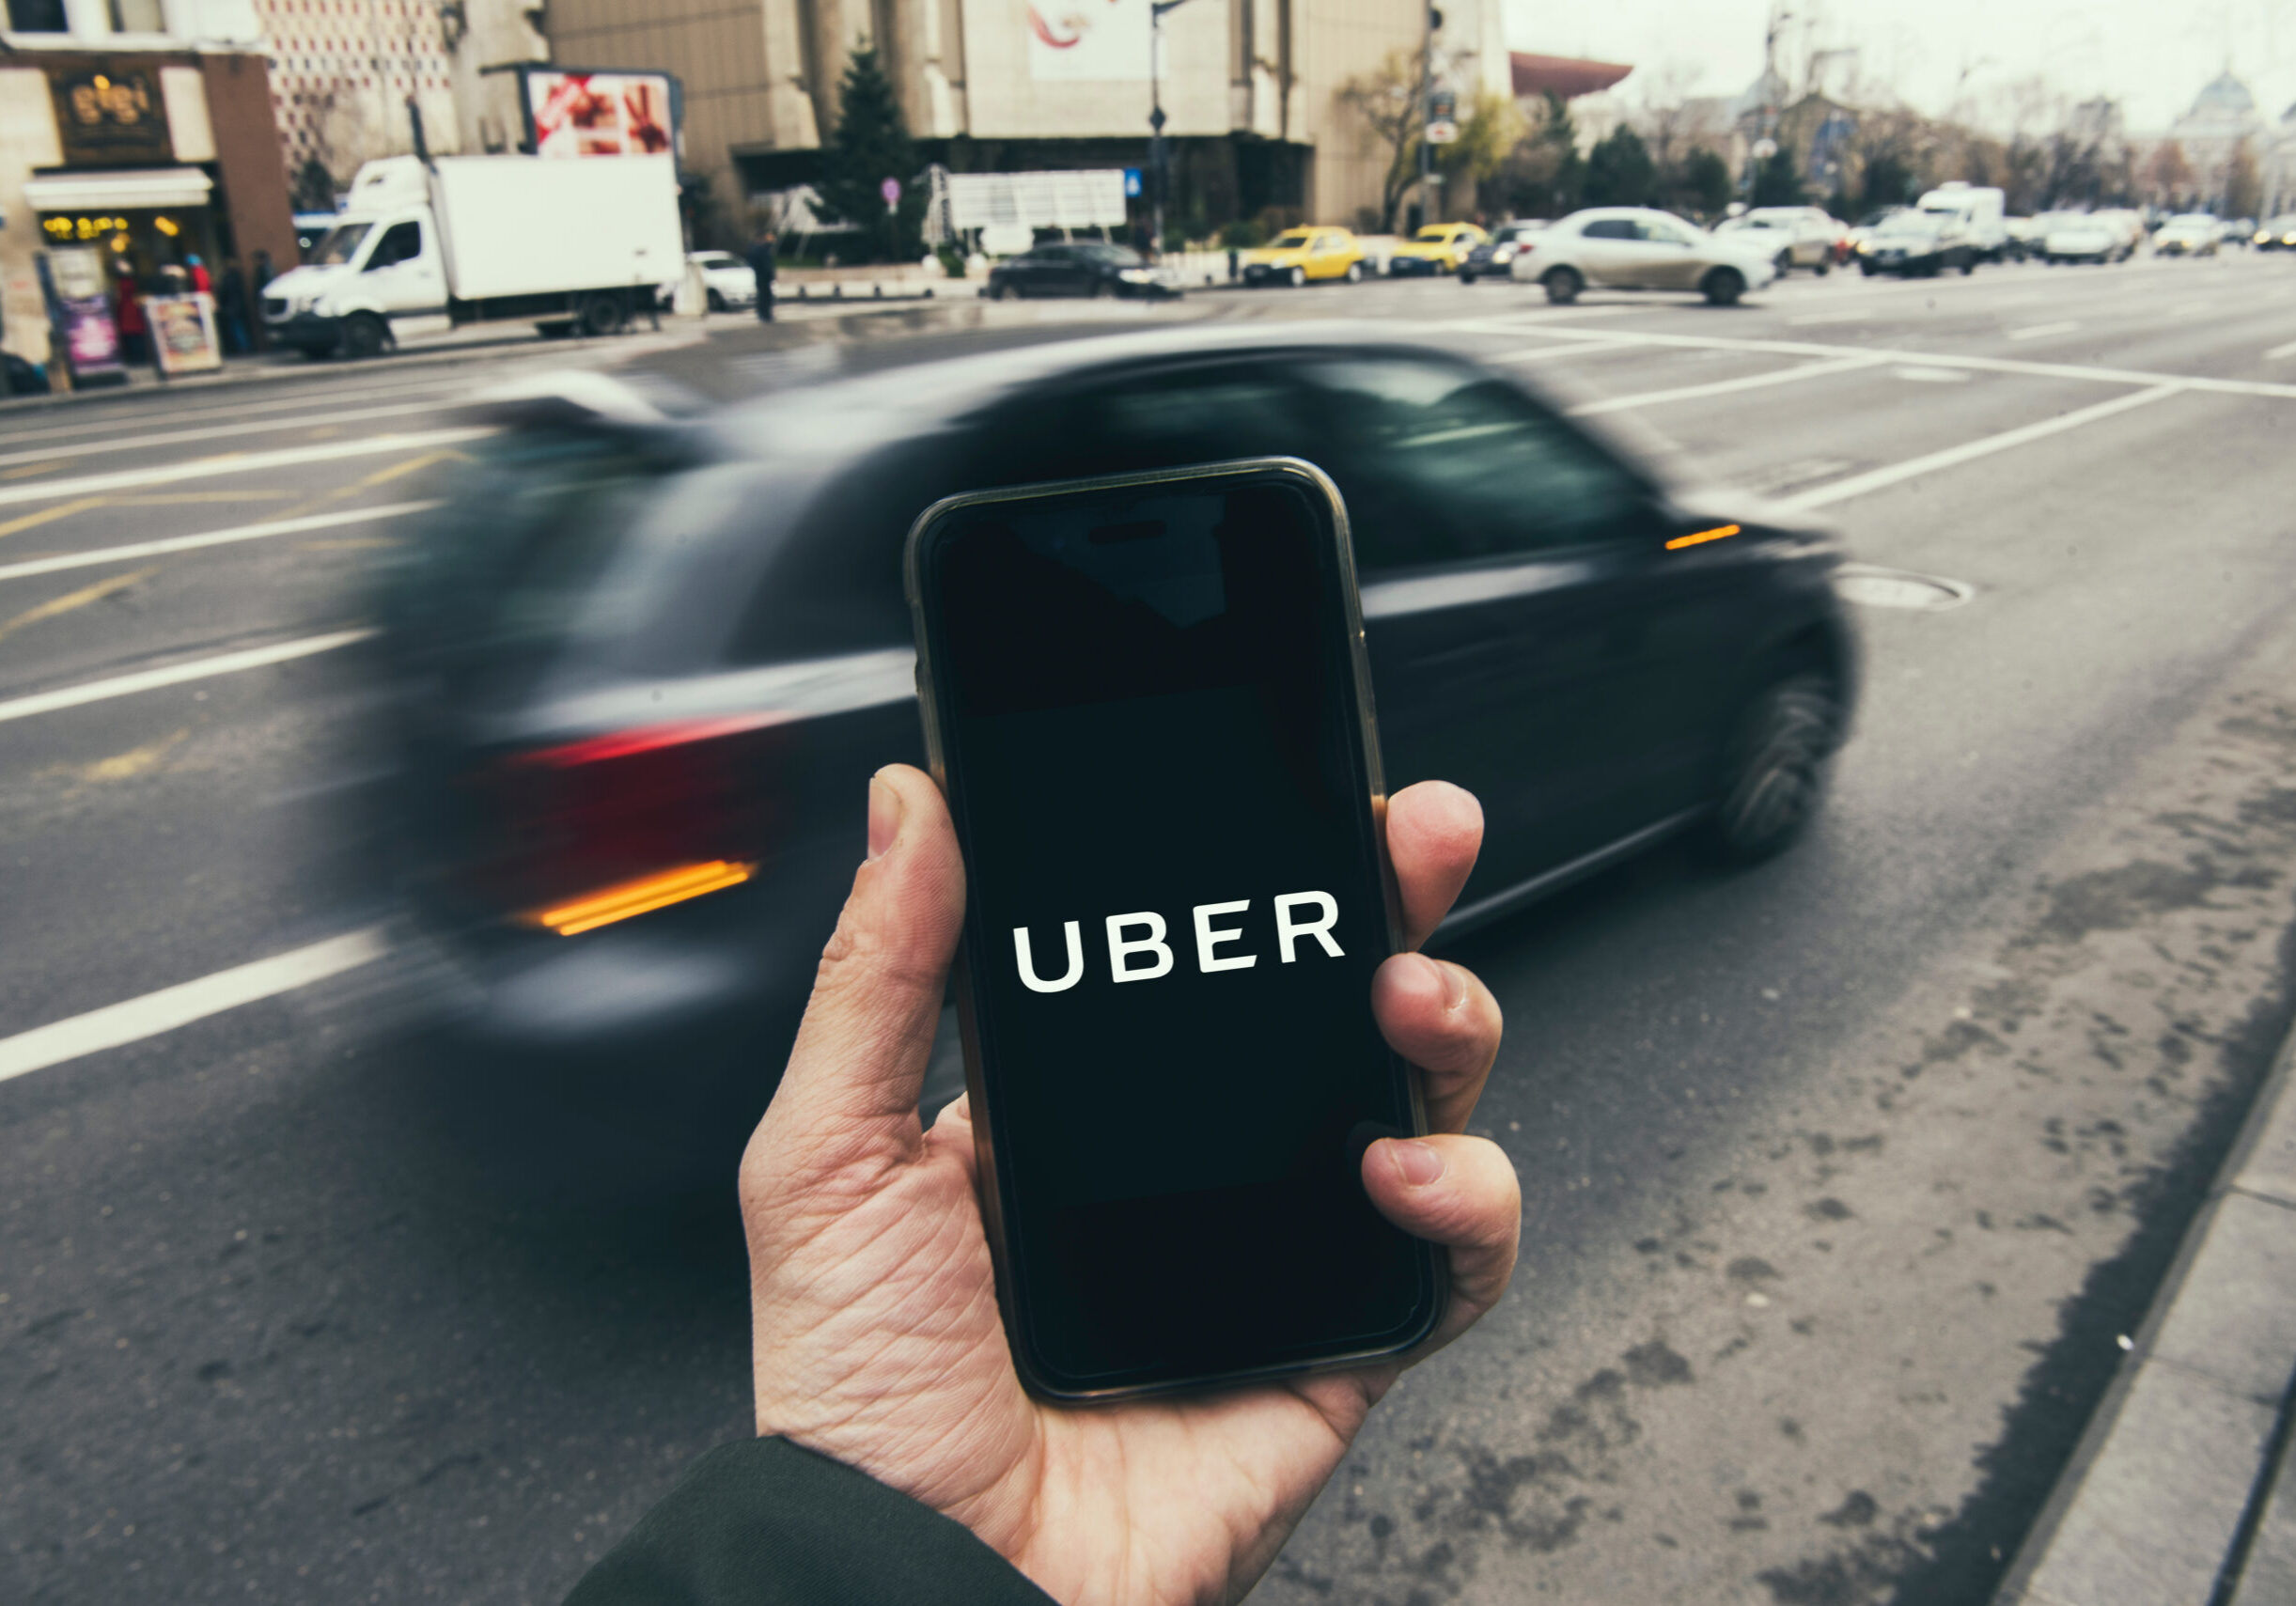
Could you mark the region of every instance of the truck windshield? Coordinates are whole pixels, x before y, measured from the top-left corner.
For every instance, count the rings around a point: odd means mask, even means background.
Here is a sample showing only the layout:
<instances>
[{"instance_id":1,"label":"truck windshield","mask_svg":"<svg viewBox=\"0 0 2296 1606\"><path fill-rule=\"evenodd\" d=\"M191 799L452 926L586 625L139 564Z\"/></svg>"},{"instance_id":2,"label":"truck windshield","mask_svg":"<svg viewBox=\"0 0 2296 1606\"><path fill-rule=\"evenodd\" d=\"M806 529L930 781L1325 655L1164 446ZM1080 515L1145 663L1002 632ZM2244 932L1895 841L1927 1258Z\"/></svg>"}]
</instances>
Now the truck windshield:
<instances>
[{"instance_id":1,"label":"truck windshield","mask_svg":"<svg viewBox=\"0 0 2296 1606\"><path fill-rule=\"evenodd\" d=\"M311 260L316 265L339 265L348 262L353 256L371 226L367 222L339 224L331 229L320 242Z\"/></svg>"}]
</instances>

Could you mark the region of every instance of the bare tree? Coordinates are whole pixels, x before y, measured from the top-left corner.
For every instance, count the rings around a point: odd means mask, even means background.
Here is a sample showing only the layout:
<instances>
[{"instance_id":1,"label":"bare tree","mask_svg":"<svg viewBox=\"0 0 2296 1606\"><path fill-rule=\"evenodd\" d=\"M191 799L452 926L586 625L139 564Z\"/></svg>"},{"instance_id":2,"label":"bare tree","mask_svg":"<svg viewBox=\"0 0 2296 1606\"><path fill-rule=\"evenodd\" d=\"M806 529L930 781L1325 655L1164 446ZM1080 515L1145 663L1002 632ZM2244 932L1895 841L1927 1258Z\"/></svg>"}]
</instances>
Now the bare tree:
<instances>
[{"instance_id":1,"label":"bare tree","mask_svg":"<svg viewBox=\"0 0 2296 1606\"><path fill-rule=\"evenodd\" d=\"M1426 70L1425 51L1398 48L1389 52L1376 70L1349 79L1335 93L1337 102L1354 112L1365 127L1366 143L1387 158L1382 179L1379 220L1381 232L1392 232L1403 196L1417 178L1417 155L1424 132L1420 89Z\"/></svg>"}]
</instances>

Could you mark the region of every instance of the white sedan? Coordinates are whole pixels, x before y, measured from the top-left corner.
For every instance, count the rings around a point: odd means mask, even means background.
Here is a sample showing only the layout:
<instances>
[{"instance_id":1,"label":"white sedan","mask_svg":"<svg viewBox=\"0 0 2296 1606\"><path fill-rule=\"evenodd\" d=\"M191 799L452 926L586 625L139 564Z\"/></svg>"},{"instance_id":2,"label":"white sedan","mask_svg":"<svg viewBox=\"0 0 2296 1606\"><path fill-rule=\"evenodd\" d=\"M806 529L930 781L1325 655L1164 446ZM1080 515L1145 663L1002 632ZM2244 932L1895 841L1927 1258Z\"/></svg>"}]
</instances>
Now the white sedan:
<instances>
[{"instance_id":1,"label":"white sedan","mask_svg":"<svg viewBox=\"0 0 2296 1606\"><path fill-rule=\"evenodd\" d=\"M1695 291L1714 305L1732 305L1747 291L1766 288L1777 275L1775 244L1742 243L1733 238L1714 236L1669 213L1647 208L1601 208L1573 212L1528 240L1508 266L1515 282L1540 284L1553 303L1568 304L1588 287Z\"/></svg>"}]
</instances>

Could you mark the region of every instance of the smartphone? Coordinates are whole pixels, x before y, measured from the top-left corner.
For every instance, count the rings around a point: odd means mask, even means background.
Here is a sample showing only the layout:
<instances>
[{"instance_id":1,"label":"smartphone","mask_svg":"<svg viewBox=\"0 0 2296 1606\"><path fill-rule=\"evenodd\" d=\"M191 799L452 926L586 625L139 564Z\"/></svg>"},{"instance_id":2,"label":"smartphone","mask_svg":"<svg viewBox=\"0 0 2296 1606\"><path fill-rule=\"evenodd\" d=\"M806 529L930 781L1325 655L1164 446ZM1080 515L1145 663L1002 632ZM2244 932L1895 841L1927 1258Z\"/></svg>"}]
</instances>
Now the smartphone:
<instances>
[{"instance_id":1,"label":"smartphone","mask_svg":"<svg viewBox=\"0 0 2296 1606\"><path fill-rule=\"evenodd\" d=\"M969 878L957 999L1000 1300L1021 1378L1039 1396L1073 1400L1205 1387L1359 1362L1410 1349L1434 1328L1447 1280L1440 1251L1389 1224L1367 1202L1358 1168L1371 1141L1425 1130L1415 1072L1385 1045L1369 1008L1373 973L1399 943L1373 710L1344 505L1330 479L1307 462L1273 458L958 496L929 507L912 531L905 558L929 756L950 807Z\"/></svg>"}]
</instances>

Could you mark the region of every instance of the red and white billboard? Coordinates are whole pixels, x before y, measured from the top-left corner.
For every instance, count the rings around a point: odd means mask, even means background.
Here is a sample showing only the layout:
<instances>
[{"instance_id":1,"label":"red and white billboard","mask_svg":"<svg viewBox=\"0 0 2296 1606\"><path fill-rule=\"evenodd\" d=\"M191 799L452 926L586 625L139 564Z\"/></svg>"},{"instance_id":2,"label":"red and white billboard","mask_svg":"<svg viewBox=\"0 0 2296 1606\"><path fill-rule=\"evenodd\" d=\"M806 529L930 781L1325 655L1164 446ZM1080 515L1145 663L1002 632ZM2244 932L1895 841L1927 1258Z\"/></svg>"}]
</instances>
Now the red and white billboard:
<instances>
[{"instance_id":1,"label":"red and white billboard","mask_svg":"<svg viewBox=\"0 0 2296 1606\"><path fill-rule=\"evenodd\" d=\"M670 78L666 74L578 71L534 68L523 73L528 113L536 152L548 158L667 154L673 151L675 135Z\"/></svg>"}]
</instances>

